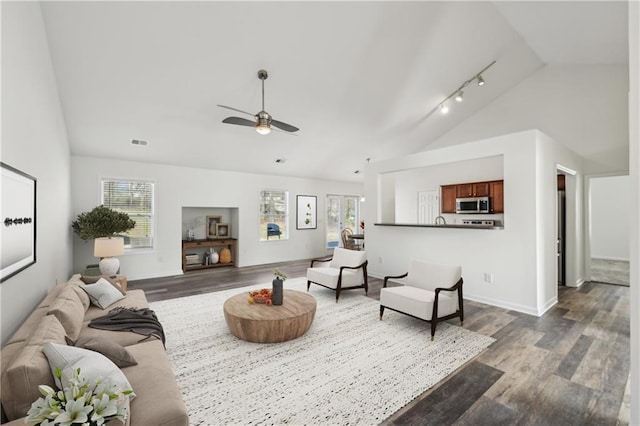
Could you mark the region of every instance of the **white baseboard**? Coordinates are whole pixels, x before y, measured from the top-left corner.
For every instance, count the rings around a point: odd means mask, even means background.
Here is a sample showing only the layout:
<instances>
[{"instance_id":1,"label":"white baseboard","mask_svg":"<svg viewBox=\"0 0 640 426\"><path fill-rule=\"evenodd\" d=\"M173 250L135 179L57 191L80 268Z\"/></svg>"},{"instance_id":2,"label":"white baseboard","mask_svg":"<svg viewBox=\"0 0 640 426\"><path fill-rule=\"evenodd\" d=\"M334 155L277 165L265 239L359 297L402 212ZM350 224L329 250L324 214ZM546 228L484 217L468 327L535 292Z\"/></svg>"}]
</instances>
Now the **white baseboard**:
<instances>
[{"instance_id":1,"label":"white baseboard","mask_svg":"<svg viewBox=\"0 0 640 426\"><path fill-rule=\"evenodd\" d=\"M514 304L495 299L485 297L467 293L464 293L463 296L466 299L494 306L527 314L535 316L541 316L536 309L531 307L517 304Z\"/></svg>"},{"instance_id":2,"label":"white baseboard","mask_svg":"<svg viewBox=\"0 0 640 426\"><path fill-rule=\"evenodd\" d=\"M591 258L594 259L604 260L617 261L621 261L628 262L631 260L628 258L611 257L607 256L600 256L592 255Z\"/></svg>"}]
</instances>

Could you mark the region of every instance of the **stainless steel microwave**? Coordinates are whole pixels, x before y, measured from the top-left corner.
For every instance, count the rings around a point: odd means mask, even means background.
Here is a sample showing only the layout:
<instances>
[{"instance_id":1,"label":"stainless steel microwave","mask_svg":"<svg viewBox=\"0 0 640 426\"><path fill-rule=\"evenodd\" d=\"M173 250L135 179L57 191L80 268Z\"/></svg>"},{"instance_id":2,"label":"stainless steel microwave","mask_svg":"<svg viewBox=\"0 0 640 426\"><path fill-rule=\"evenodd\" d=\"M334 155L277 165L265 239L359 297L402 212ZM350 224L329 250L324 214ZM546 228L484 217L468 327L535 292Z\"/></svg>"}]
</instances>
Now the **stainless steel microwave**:
<instances>
[{"instance_id":1,"label":"stainless steel microwave","mask_svg":"<svg viewBox=\"0 0 640 426\"><path fill-rule=\"evenodd\" d=\"M481 213L490 213L490 201L489 197L472 197L468 198L456 198L456 213L468 214Z\"/></svg>"}]
</instances>

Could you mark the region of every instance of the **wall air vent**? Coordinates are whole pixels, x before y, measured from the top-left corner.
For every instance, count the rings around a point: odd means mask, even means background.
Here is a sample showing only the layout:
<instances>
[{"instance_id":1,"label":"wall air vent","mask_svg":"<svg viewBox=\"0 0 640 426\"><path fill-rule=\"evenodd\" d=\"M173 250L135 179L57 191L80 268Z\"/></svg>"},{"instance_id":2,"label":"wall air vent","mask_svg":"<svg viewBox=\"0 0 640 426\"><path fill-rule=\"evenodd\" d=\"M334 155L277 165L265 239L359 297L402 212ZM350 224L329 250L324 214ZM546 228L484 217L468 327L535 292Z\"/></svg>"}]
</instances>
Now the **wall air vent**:
<instances>
[{"instance_id":1,"label":"wall air vent","mask_svg":"<svg viewBox=\"0 0 640 426\"><path fill-rule=\"evenodd\" d=\"M147 147L149 143L148 141L135 139L131 139L130 142L133 145Z\"/></svg>"}]
</instances>

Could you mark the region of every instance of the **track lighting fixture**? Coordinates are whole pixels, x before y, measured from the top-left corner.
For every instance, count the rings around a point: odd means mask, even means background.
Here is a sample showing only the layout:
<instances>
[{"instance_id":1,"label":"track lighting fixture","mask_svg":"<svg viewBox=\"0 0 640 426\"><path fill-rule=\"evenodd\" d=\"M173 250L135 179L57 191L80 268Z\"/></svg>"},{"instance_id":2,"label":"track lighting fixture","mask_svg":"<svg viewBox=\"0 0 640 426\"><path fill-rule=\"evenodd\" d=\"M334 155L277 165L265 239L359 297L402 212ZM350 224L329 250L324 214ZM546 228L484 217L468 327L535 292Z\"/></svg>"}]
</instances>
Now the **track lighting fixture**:
<instances>
[{"instance_id":1,"label":"track lighting fixture","mask_svg":"<svg viewBox=\"0 0 640 426\"><path fill-rule=\"evenodd\" d=\"M479 72L472 77L466 81L457 89L446 98L440 102L439 107L441 113L446 114L450 111L446 103L446 102L453 98L457 102L462 102L464 94L463 89L475 80L477 81L478 86L483 86L485 83L484 77L483 79L482 74L483 73L496 63L495 59L488 65Z\"/></svg>"}]
</instances>

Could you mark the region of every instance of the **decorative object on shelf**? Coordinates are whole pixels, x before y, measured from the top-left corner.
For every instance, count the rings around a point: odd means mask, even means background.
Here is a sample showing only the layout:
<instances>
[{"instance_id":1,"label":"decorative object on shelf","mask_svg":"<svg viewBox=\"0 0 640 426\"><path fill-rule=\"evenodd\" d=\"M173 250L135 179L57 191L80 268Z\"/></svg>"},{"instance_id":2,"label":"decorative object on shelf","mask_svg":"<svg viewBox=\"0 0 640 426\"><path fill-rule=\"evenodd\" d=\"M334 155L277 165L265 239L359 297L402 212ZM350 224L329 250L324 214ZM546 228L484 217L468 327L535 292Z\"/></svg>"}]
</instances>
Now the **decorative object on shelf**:
<instances>
[{"instance_id":1,"label":"decorative object on shelf","mask_svg":"<svg viewBox=\"0 0 640 426\"><path fill-rule=\"evenodd\" d=\"M231 232L230 229L230 225L225 223L216 223L215 227L217 238L225 238L229 237Z\"/></svg>"},{"instance_id":2,"label":"decorative object on shelf","mask_svg":"<svg viewBox=\"0 0 640 426\"><path fill-rule=\"evenodd\" d=\"M4 163L0 163L2 175L1 179L2 199L0 206L0 212L3 222L1 247L2 259L2 267L0 275L0 283L36 263L36 179L29 175Z\"/></svg>"},{"instance_id":3,"label":"decorative object on shelf","mask_svg":"<svg viewBox=\"0 0 640 426\"><path fill-rule=\"evenodd\" d=\"M282 305L283 301L283 283L288 277L277 268L272 271L276 278L272 282L272 301L273 305Z\"/></svg>"},{"instance_id":4,"label":"decorative object on shelf","mask_svg":"<svg viewBox=\"0 0 640 426\"><path fill-rule=\"evenodd\" d=\"M124 255L124 239L121 237L107 237L103 238L96 238L94 242L94 256L101 258L99 264L99 268L102 274L111 277L116 275L120 267L120 261L116 256Z\"/></svg>"},{"instance_id":5,"label":"decorative object on shelf","mask_svg":"<svg viewBox=\"0 0 640 426\"><path fill-rule=\"evenodd\" d=\"M226 248L221 249L219 253L219 262L222 264L226 264L231 262L231 252L228 248L224 247Z\"/></svg>"},{"instance_id":6,"label":"decorative object on shelf","mask_svg":"<svg viewBox=\"0 0 640 426\"><path fill-rule=\"evenodd\" d=\"M124 255L124 237L115 235L126 232L135 227L135 221L130 218L127 213L119 212L104 206L100 205L90 211L79 214L76 220L72 222L72 228L82 239L87 240L94 239L94 256L102 258L100 262L100 269L103 274L109 276L116 275L120 265L119 260L113 256Z\"/></svg>"},{"instance_id":7,"label":"decorative object on shelf","mask_svg":"<svg viewBox=\"0 0 640 426\"><path fill-rule=\"evenodd\" d=\"M210 251L209 255L210 259L210 264L217 264L219 261L219 255L212 246L211 248L210 246Z\"/></svg>"},{"instance_id":8,"label":"decorative object on shelf","mask_svg":"<svg viewBox=\"0 0 640 426\"><path fill-rule=\"evenodd\" d=\"M192 241L196 239L196 230L201 228L204 224L203 217L196 216L189 220L183 221L183 229L186 229L186 241ZM206 230L204 234L206 236Z\"/></svg>"},{"instance_id":9,"label":"decorative object on shelf","mask_svg":"<svg viewBox=\"0 0 640 426\"><path fill-rule=\"evenodd\" d=\"M200 259L198 255L194 253L190 253L185 256L186 264L188 266L200 265L201 263Z\"/></svg>"},{"instance_id":10,"label":"decorative object on shelf","mask_svg":"<svg viewBox=\"0 0 640 426\"><path fill-rule=\"evenodd\" d=\"M296 212L297 218L296 225L296 229L317 229L317 196L301 195L297 195L296 202Z\"/></svg>"},{"instance_id":11,"label":"decorative object on shelf","mask_svg":"<svg viewBox=\"0 0 640 426\"><path fill-rule=\"evenodd\" d=\"M207 238L211 238L210 239L218 237L216 225L222 222L221 221L221 216L206 216L206 231Z\"/></svg>"},{"instance_id":12,"label":"decorative object on shelf","mask_svg":"<svg viewBox=\"0 0 640 426\"><path fill-rule=\"evenodd\" d=\"M43 396L33 402L24 423L39 425L45 425L79 423L91 426L96 426L104 424L110 420L116 419L124 424L128 414L128 404L129 396L134 392L130 389L121 389L117 386L113 386L108 379L84 379L80 368L74 370L67 386L59 392L47 385L39 385L38 389ZM62 372L59 368L55 372L57 380L61 380Z\"/></svg>"}]
</instances>

